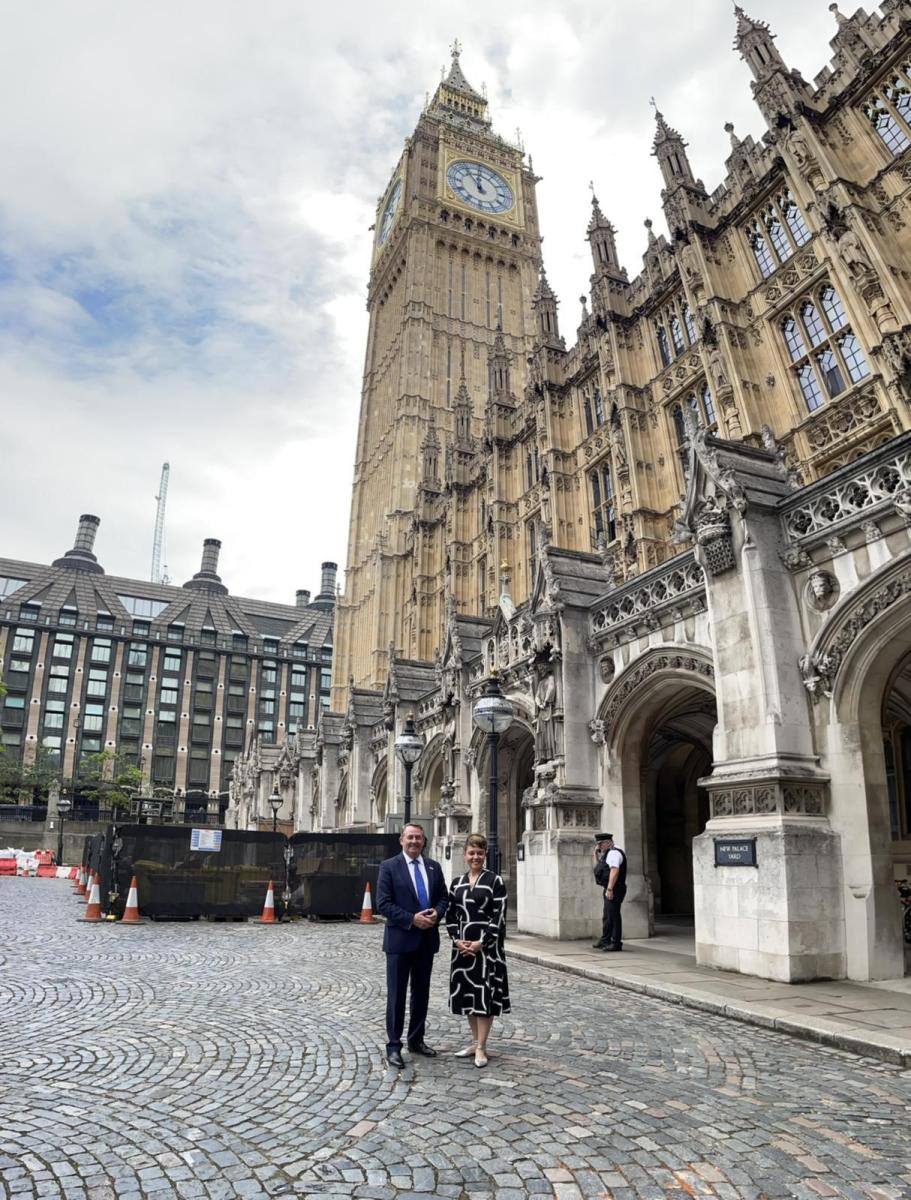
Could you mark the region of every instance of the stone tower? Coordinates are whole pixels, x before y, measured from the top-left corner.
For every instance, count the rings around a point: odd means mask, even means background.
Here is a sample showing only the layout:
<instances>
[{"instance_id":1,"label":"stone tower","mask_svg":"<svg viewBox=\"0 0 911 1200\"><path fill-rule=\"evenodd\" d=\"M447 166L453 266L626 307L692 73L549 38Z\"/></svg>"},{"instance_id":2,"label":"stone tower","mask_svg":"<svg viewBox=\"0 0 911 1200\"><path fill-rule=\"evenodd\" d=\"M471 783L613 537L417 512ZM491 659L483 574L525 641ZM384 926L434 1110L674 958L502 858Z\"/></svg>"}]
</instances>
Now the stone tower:
<instances>
[{"instance_id":1,"label":"stone tower","mask_svg":"<svg viewBox=\"0 0 911 1200\"><path fill-rule=\"evenodd\" d=\"M467 82L455 43L450 68L408 139L378 205L368 296L369 327L353 486L345 592L339 602L335 650L333 710L345 710L347 680L359 687L383 687L390 645L409 658L430 660L441 646L447 595L457 607L483 612L496 602L498 565L515 559L517 514L516 475L526 364L537 328L534 301L541 268L534 174L523 150L493 132L485 98Z\"/></svg>"}]
</instances>

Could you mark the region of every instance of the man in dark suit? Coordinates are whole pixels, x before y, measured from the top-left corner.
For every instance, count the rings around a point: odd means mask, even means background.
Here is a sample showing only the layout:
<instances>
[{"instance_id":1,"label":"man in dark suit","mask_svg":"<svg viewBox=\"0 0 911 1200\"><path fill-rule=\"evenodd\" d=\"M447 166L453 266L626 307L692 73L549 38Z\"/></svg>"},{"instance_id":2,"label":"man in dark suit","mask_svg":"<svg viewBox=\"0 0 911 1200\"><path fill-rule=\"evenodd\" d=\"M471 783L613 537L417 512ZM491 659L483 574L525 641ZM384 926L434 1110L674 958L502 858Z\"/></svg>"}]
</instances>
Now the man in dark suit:
<instances>
[{"instance_id":1,"label":"man in dark suit","mask_svg":"<svg viewBox=\"0 0 911 1200\"><path fill-rule=\"evenodd\" d=\"M403 1068L402 1044L407 990L410 984L410 1014L407 1041L411 1053L432 1057L437 1054L424 1040L433 960L440 944L438 924L446 914L448 891L440 864L422 856L426 839L421 825L410 823L403 828L400 838L403 853L382 862L377 883L377 911L386 918L383 946L387 965L387 1063L396 1068Z\"/></svg>"}]
</instances>

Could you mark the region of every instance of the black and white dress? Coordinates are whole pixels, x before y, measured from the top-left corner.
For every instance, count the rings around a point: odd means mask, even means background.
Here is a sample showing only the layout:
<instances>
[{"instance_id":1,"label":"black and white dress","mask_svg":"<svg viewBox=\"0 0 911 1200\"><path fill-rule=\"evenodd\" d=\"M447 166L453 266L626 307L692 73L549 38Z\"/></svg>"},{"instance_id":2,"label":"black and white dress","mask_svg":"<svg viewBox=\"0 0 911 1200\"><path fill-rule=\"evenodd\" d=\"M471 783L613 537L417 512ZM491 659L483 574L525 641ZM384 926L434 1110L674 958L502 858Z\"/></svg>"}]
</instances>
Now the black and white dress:
<instances>
[{"instance_id":1,"label":"black and white dress","mask_svg":"<svg viewBox=\"0 0 911 1200\"><path fill-rule=\"evenodd\" d=\"M485 869L472 886L467 873L454 880L451 886L446 920L447 930L453 942L450 976L449 1009L454 1014L492 1016L511 1011L504 949L507 894L502 878ZM482 941L481 951L474 955L460 953L454 944L456 940Z\"/></svg>"}]
</instances>

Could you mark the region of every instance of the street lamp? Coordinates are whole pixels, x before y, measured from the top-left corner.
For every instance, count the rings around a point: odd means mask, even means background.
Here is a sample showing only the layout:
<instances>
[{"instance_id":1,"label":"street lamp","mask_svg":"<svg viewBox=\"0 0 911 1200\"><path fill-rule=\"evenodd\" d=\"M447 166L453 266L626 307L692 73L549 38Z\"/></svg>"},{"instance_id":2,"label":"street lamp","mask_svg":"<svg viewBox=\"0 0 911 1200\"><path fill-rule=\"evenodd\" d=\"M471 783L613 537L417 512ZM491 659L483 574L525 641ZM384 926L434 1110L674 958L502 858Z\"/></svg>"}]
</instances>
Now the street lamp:
<instances>
[{"instance_id":1,"label":"street lamp","mask_svg":"<svg viewBox=\"0 0 911 1200\"><path fill-rule=\"evenodd\" d=\"M272 831L274 835L277 831L277 816L282 804L282 799L276 787L274 785L272 793L269 798L269 803L272 809L273 819L273 824Z\"/></svg>"},{"instance_id":2,"label":"street lamp","mask_svg":"<svg viewBox=\"0 0 911 1200\"><path fill-rule=\"evenodd\" d=\"M62 794L58 797L57 804L57 808L60 820L58 836L57 861L58 865L63 865L63 839L65 818L72 808L72 802L67 795Z\"/></svg>"},{"instance_id":3,"label":"street lamp","mask_svg":"<svg viewBox=\"0 0 911 1200\"><path fill-rule=\"evenodd\" d=\"M404 825L410 824L412 798L411 785L412 769L420 758L424 747L423 741L416 733L413 717L409 716L405 721L402 733L396 739L394 745L396 753L405 768Z\"/></svg>"},{"instance_id":4,"label":"street lamp","mask_svg":"<svg viewBox=\"0 0 911 1200\"><path fill-rule=\"evenodd\" d=\"M489 792L489 856L491 869L497 874L501 871L498 840L498 746L500 735L510 727L514 716L514 706L502 694L496 673L492 673L486 682L485 691L473 707L473 719L478 728L487 733L490 765Z\"/></svg>"}]
</instances>

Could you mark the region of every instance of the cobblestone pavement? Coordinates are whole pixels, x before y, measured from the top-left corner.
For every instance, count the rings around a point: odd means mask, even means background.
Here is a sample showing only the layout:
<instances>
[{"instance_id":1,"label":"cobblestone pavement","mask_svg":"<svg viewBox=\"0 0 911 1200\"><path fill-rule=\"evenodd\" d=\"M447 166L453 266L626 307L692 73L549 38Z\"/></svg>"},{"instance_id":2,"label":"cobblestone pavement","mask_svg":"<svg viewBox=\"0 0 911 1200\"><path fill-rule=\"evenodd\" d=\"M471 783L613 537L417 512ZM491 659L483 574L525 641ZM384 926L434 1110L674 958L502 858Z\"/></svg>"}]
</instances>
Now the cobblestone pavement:
<instances>
[{"instance_id":1,"label":"cobblestone pavement","mask_svg":"<svg viewBox=\"0 0 911 1200\"><path fill-rule=\"evenodd\" d=\"M168 923L135 928L82 924L67 881L0 879L0 1197L93 1200L293 1196L523 1200L527 1196L644 1198L731 1197L911 1197L910 1072L529 965L512 964L514 1013L495 1026L491 1066L484 1072L445 1053L463 1044L463 1029L445 1010L445 960L437 968L428 1038L442 1053L394 1072L383 1061L381 928L307 923L272 928L238 924Z\"/></svg>"}]
</instances>

